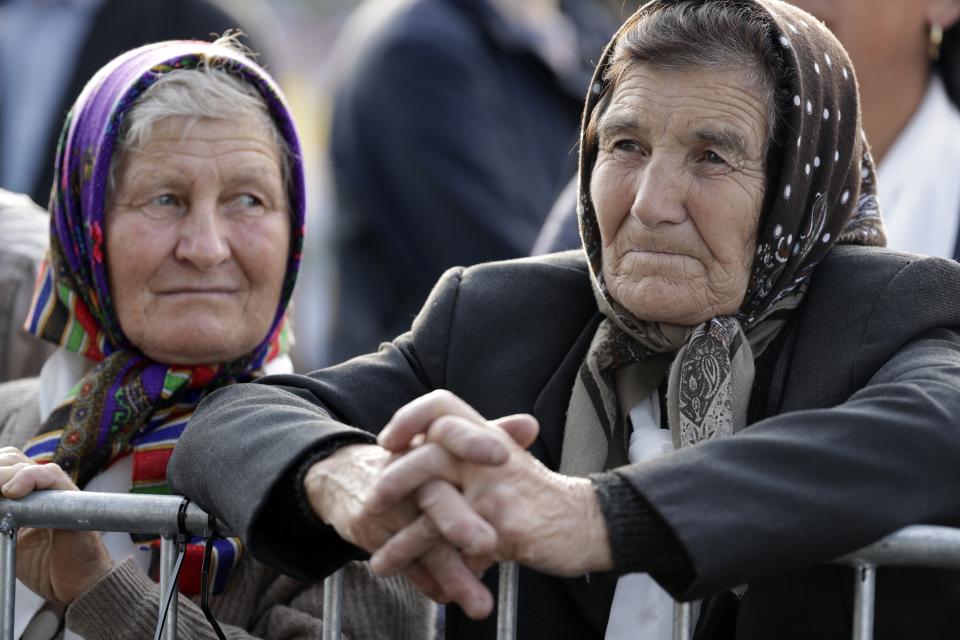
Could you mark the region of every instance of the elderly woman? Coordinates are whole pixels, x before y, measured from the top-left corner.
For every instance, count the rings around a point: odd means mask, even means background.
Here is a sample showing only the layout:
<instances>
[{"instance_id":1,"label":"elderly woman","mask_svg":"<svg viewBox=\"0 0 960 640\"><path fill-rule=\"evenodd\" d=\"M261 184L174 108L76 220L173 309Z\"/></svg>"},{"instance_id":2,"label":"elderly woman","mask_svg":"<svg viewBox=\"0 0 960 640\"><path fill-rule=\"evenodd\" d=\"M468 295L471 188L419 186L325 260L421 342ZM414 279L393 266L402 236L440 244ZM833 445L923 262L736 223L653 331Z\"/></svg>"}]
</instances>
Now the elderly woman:
<instances>
[{"instance_id":1,"label":"elderly woman","mask_svg":"<svg viewBox=\"0 0 960 640\"><path fill-rule=\"evenodd\" d=\"M56 189L51 200L51 246L26 329L59 347L36 380L17 381L0 388L0 424L4 443L23 447L0 449L0 492L10 499L44 488L168 493L166 464L195 406L211 390L271 372L290 371L287 311L300 259L304 218L304 181L299 145L289 111L276 85L265 72L227 42L169 42L138 48L112 61L91 80L66 120L57 161ZM152 636L159 602L158 586L148 577L158 541L114 534L21 529L17 577L41 598L18 593L18 637L28 623L27 637L52 637L59 626L55 615L66 605L67 637L139 638ZM256 562L237 539L214 541L211 606L229 638L317 638L322 625L322 585L297 583ZM347 575L358 595L344 610L344 630L351 638L422 637L432 628L431 605L400 580L376 580L365 567L353 566ZM182 574L178 637L212 637L212 631L196 603L203 545L189 544Z\"/></svg>"},{"instance_id":2,"label":"elderly woman","mask_svg":"<svg viewBox=\"0 0 960 640\"><path fill-rule=\"evenodd\" d=\"M860 127L857 85L848 57L833 36L806 12L776 0L653 0L625 23L603 56L588 95L581 139L580 212L584 251L451 270L439 283L410 331L370 355L306 376L280 376L217 391L199 407L171 462L171 484L230 522L259 554L292 575L320 577L363 548L379 574L405 570L426 592L462 605L448 608L448 638L491 638L490 595L471 575L494 559L520 559L519 638L663 638L670 604L659 588L681 599L703 599L697 623L700 638L848 638L851 574L827 562L912 522L960 524L960 439L955 420L960 404L960 315L952 293L960 287L960 267L945 260L886 252L875 192L875 173ZM955 638L960 628L948 605L959 584L953 575L907 570L880 572L877 637ZM204 475L190 473L212 452L218 466ZM460 549L463 555L437 556L440 538ZM466 463L466 453L488 457L484 464Z\"/></svg>"},{"instance_id":3,"label":"elderly woman","mask_svg":"<svg viewBox=\"0 0 960 640\"><path fill-rule=\"evenodd\" d=\"M790 0L825 23L844 45L856 70L863 108L863 128L870 143L878 177L877 194L881 202L888 248L960 260L960 23L960 0L870 0ZM550 212L533 251L537 254L579 247L575 181L571 182Z\"/></svg>"}]
</instances>

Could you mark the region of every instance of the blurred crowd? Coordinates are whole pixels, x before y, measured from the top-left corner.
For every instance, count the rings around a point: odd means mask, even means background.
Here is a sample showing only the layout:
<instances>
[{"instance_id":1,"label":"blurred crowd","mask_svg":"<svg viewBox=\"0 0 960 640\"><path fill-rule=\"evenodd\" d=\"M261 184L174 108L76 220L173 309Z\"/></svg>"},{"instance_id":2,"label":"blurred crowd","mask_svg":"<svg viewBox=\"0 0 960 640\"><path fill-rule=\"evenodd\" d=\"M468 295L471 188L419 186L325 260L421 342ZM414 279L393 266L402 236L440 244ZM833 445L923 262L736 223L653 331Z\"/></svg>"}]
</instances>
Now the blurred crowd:
<instances>
[{"instance_id":1,"label":"blurred crowd","mask_svg":"<svg viewBox=\"0 0 960 640\"><path fill-rule=\"evenodd\" d=\"M188 0L150 4L100 0L73 0L60 2L8 1L0 4L0 189L29 196L41 209L47 206L62 118L95 69L117 54L145 42L176 38L206 39L234 28L246 33L244 40L287 93L301 135L308 182L307 235L303 269L292 312L296 329L292 355L298 370L314 369L375 348L407 327L436 278L449 266L528 255L547 211L576 170L575 145L583 93L598 54L621 20L638 5L604 0L523 2L509 0L413 2L400 1ZM14 319L25 311L44 246L16 241L31 226L39 237L46 222L38 216L32 224L5 214L4 262L16 262L18 291L4 291L17 310L1 325L18 368L0 369L0 381L37 373L44 358L19 355L44 346L20 331ZM23 210L24 201L11 197L11 209Z\"/></svg>"},{"instance_id":2,"label":"blurred crowd","mask_svg":"<svg viewBox=\"0 0 960 640\"><path fill-rule=\"evenodd\" d=\"M100 316L100 303L79 290L102 286L103 273L71 274L71 225L94 224L115 195L114 165L95 196L80 187L99 163L116 161L78 143L83 130L70 126L81 114L94 121L99 98L114 97L106 81L119 55L148 43L172 40L211 40L234 33L287 96L267 105L274 125L285 134L287 107L298 132L280 145L297 157L277 161L284 186L297 197L305 227L282 231L296 243L275 266L283 292L277 316L266 314L255 340L219 364L252 352L236 377L195 382L213 388L269 372L312 371L366 352L408 330L439 277L451 267L579 248L577 158L584 99L606 42L643 0L93 0L0 0L0 382L22 380L64 369L61 398L38 397L44 423L57 421L56 402L76 399L72 386L112 354L101 343L126 320ZM826 24L848 50L859 84L864 131L877 165L877 187L889 248L960 260L960 1L793 0ZM114 121L83 125L112 142ZM133 345L171 371L184 362L155 357L129 336ZM432 625L432 609L422 610L416 623ZM818 155L804 168L807 177L821 165ZM74 197L80 208L70 213L64 200ZM71 307L61 323L55 305ZM73 277L78 290L57 289ZM175 425L182 431L190 414L184 412ZM813 113L797 94L795 106ZM87 480L110 467L102 463ZM865 165L863 180L874 179Z\"/></svg>"},{"instance_id":3,"label":"blurred crowd","mask_svg":"<svg viewBox=\"0 0 960 640\"><path fill-rule=\"evenodd\" d=\"M575 144L584 89L597 56L618 23L641 3L636 0L460 0L403 1L399 0L189 0L131 3L103 0L7 1L0 4L0 188L31 197L41 208L46 208L61 118L95 69L118 53L144 42L180 37L206 38L237 27L287 93L302 137L308 182L306 260L293 308L296 330L292 356L298 370L310 370L368 351L405 330L437 277L448 267L579 246L575 215ZM908 3L887 3L878 11L865 2L832 3L802 0L797 3L827 22L847 45L858 69L864 99L865 125L880 165L882 202L894 248L946 256L957 254L960 182L942 175L957 166L951 129L936 124L957 121L959 60L949 23L918 58L916 41L928 39L927 19ZM18 334L15 319L29 302L29 283L44 249L40 244L19 239L32 233L10 213L0 223L19 230L4 232L3 269L19 270L18 293L6 286L4 309L15 309L0 324L17 365L0 363L0 381L35 372L43 358L22 355L44 347ZM915 225L900 209L936 211L926 225ZM910 159L929 142L942 151L916 164ZM906 189L902 185L917 176L927 180L924 188ZM24 200L10 200L22 219ZM936 238L923 238L930 228L937 229Z\"/></svg>"}]
</instances>

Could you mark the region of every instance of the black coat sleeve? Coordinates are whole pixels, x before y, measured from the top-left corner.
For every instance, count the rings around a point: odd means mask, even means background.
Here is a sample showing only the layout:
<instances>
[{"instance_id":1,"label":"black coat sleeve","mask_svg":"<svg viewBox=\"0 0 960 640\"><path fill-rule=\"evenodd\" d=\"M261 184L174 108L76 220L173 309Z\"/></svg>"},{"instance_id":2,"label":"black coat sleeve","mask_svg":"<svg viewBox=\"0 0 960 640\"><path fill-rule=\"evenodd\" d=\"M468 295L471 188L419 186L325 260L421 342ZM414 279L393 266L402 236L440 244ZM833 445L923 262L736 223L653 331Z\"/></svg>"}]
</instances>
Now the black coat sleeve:
<instances>
[{"instance_id":1,"label":"black coat sleeve","mask_svg":"<svg viewBox=\"0 0 960 640\"><path fill-rule=\"evenodd\" d=\"M437 286L414 325L414 330L381 347L380 351L309 375L281 375L267 377L255 383L232 385L215 392L201 403L176 447L167 472L172 490L187 496L234 529L258 559L295 578L323 577L357 555L357 551L324 526L303 503L299 483L305 463L350 444L374 442L374 437L400 406L443 385L450 320L456 301L461 269L450 270Z\"/></svg>"},{"instance_id":2,"label":"black coat sleeve","mask_svg":"<svg viewBox=\"0 0 960 640\"><path fill-rule=\"evenodd\" d=\"M960 318L953 302L942 292L960 289L960 277L954 264L921 260L906 265L893 277L873 303L857 334L835 348L854 354L851 367L837 368L836 362L848 357L841 353L805 353L802 339L797 345L786 386L802 388L808 379L827 377L851 393L836 406L818 406L818 398L805 398L806 409L784 411L754 424L730 439L705 442L649 463L624 468L622 472L665 520L686 550L696 575L681 583L666 577L661 582L672 594L689 600L757 579L821 563L853 551L910 524L960 525L956 496L960 490L960 430L955 417L960 414ZM822 334L831 325L829 316L808 313L803 321ZM842 304L832 313L843 314Z\"/></svg>"}]
</instances>

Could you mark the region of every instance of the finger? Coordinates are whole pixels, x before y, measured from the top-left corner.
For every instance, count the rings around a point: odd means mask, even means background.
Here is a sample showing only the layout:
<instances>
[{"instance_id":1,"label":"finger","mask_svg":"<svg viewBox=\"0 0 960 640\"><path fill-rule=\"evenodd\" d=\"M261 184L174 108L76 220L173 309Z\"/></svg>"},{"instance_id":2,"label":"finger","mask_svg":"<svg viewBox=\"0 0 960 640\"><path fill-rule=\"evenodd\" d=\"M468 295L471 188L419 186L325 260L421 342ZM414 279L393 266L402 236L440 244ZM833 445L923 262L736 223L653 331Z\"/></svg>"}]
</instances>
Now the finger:
<instances>
[{"instance_id":1,"label":"finger","mask_svg":"<svg viewBox=\"0 0 960 640\"><path fill-rule=\"evenodd\" d=\"M421 516L412 524L402 529L395 534L371 556L369 563L371 568L376 575L383 577L391 576L397 573L406 573L409 567L416 566L416 561L436 545L440 537L439 532L427 516Z\"/></svg>"},{"instance_id":2,"label":"finger","mask_svg":"<svg viewBox=\"0 0 960 640\"><path fill-rule=\"evenodd\" d=\"M394 507L424 484L439 477L457 485L459 480L456 461L451 454L438 444L426 444L411 451L388 464L380 474L364 506L366 511L373 515L379 515Z\"/></svg>"},{"instance_id":3,"label":"finger","mask_svg":"<svg viewBox=\"0 0 960 640\"><path fill-rule=\"evenodd\" d=\"M446 597L460 605L468 616L475 619L480 619L489 615L493 607L493 599L489 591L464 562L460 554L447 543L435 547L422 558L421 565L432 574L434 578L443 589Z\"/></svg>"},{"instance_id":4,"label":"finger","mask_svg":"<svg viewBox=\"0 0 960 640\"><path fill-rule=\"evenodd\" d=\"M76 486L57 464L52 463L41 465L23 465L12 478L0 487L0 491L6 497L14 499L20 498L36 490L58 489L65 490L77 490Z\"/></svg>"},{"instance_id":5,"label":"finger","mask_svg":"<svg viewBox=\"0 0 960 640\"><path fill-rule=\"evenodd\" d=\"M0 451L0 466L10 466L21 463L35 463L18 449L11 447L3 447Z\"/></svg>"},{"instance_id":6,"label":"finger","mask_svg":"<svg viewBox=\"0 0 960 640\"><path fill-rule=\"evenodd\" d=\"M464 498L453 486L441 481L433 481L418 492L418 505L425 512L414 523L400 530L375 552L370 561L371 566L376 574L386 576L401 572L436 545L441 536L451 545L473 556L485 556L493 553L496 547L497 537L493 527L473 511Z\"/></svg>"},{"instance_id":7,"label":"finger","mask_svg":"<svg viewBox=\"0 0 960 640\"><path fill-rule=\"evenodd\" d=\"M456 415L478 423L484 422L484 418L465 402L454 394L446 390L435 390L414 400L397 410L397 411L378 436L378 444L391 451L399 451L407 448L412 438L419 433L424 433L434 421L445 415Z\"/></svg>"},{"instance_id":8,"label":"finger","mask_svg":"<svg viewBox=\"0 0 960 640\"><path fill-rule=\"evenodd\" d=\"M429 598L437 602L446 602L444 591L428 572L418 563L414 563L407 567L402 574L415 588Z\"/></svg>"},{"instance_id":9,"label":"finger","mask_svg":"<svg viewBox=\"0 0 960 640\"><path fill-rule=\"evenodd\" d=\"M539 433L539 423L533 416L526 414L519 414L502 417L489 422L496 425L505 430L518 445L525 449L529 448L535 441Z\"/></svg>"},{"instance_id":10,"label":"finger","mask_svg":"<svg viewBox=\"0 0 960 640\"><path fill-rule=\"evenodd\" d=\"M490 556L478 556L464 555L464 561L467 566L478 578L482 578L485 573L496 561L494 557Z\"/></svg>"},{"instance_id":11,"label":"finger","mask_svg":"<svg viewBox=\"0 0 960 640\"><path fill-rule=\"evenodd\" d=\"M493 553L497 544L497 534L492 525L474 511L465 498L454 486L442 481L432 481L423 487L417 494L417 504L443 537L452 545L470 555L484 555Z\"/></svg>"},{"instance_id":12,"label":"finger","mask_svg":"<svg viewBox=\"0 0 960 640\"><path fill-rule=\"evenodd\" d=\"M31 461L29 462L13 462L3 466L0 466L0 491L2 491L2 486L6 484L11 479L22 469L29 466L34 466L37 464Z\"/></svg>"},{"instance_id":13,"label":"finger","mask_svg":"<svg viewBox=\"0 0 960 640\"><path fill-rule=\"evenodd\" d=\"M498 465L506 461L509 455L509 450L501 440L503 436L485 422L479 424L458 416L447 415L437 419L428 428L426 441L441 445L462 461L487 465Z\"/></svg>"}]
</instances>

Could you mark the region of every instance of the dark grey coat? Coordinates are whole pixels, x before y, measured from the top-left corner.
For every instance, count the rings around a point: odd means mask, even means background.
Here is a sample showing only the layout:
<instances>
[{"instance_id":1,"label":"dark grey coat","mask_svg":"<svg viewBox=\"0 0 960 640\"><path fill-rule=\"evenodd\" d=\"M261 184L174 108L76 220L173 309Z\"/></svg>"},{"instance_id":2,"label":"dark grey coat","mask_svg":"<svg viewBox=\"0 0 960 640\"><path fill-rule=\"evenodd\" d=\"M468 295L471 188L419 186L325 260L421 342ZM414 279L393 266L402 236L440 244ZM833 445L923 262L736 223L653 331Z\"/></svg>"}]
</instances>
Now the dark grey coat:
<instances>
[{"instance_id":1,"label":"dark grey coat","mask_svg":"<svg viewBox=\"0 0 960 640\"><path fill-rule=\"evenodd\" d=\"M849 638L852 576L849 570L822 564L911 523L960 524L960 436L955 417L960 414L960 309L960 266L947 261L855 247L837 247L818 269L805 302L792 321L763 382L765 417L731 439L707 442L656 461L626 468L629 479L668 523L688 554L695 574L684 581L656 575L676 596L702 597L745 582L751 585L737 612L730 605L705 620L720 625L709 637L764 638ZM348 442L369 442L399 406L432 389L447 388L490 417L529 411L541 422L541 435L530 451L553 469L559 465L564 416L575 375L599 320L581 252L450 270L437 286L410 331L376 353L306 376L276 376L257 384L232 386L214 394L197 411L170 464L170 484L239 529L255 556L295 576L322 576L356 553L306 512L297 488L297 472L308 458ZM521 575L519 638L601 638L606 624L615 576L559 579L524 570ZM878 639L958 637L960 628L948 606L960 596L960 583L949 573L897 571L879 575ZM494 638L493 621L473 622L449 606L447 638Z\"/></svg>"}]
</instances>

